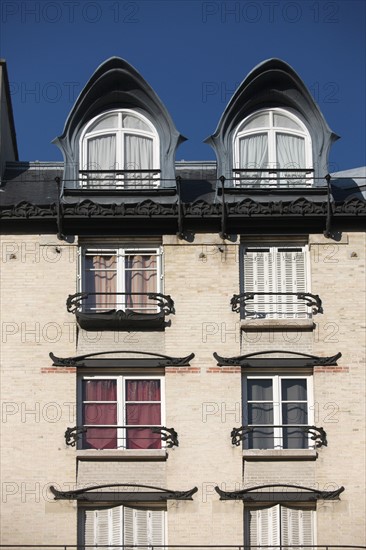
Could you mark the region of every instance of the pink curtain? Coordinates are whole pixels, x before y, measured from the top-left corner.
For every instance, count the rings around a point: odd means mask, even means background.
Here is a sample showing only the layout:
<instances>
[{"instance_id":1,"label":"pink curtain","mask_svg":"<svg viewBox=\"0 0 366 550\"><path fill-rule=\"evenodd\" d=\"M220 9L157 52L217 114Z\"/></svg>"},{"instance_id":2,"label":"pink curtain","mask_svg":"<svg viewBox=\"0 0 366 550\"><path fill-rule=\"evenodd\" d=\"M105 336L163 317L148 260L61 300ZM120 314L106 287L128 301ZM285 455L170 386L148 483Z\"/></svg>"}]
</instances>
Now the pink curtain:
<instances>
[{"instance_id":1,"label":"pink curtain","mask_svg":"<svg viewBox=\"0 0 366 550\"><path fill-rule=\"evenodd\" d=\"M117 429L112 427L95 427L93 426L117 425L117 389L116 380L85 380L83 383L83 425L90 425L93 427L88 427L87 431L84 435L84 443L83 448L106 449L117 449Z\"/></svg>"},{"instance_id":2,"label":"pink curtain","mask_svg":"<svg viewBox=\"0 0 366 550\"><path fill-rule=\"evenodd\" d=\"M126 293L133 292L144 292L148 293L157 291L157 261L156 256L146 255L128 255L125 260L125 283ZM149 300L147 296L126 296L126 306L140 312L153 313L157 311L153 304L153 301Z\"/></svg>"},{"instance_id":3,"label":"pink curtain","mask_svg":"<svg viewBox=\"0 0 366 550\"><path fill-rule=\"evenodd\" d=\"M105 309L115 308L117 297L115 294L117 290L117 259L115 255L95 255L93 256L86 256L86 292L90 292L113 293L110 295L99 295L89 297L87 304L88 308Z\"/></svg>"},{"instance_id":4,"label":"pink curtain","mask_svg":"<svg viewBox=\"0 0 366 550\"><path fill-rule=\"evenodd\" d=\"M131 380L126 382L126 425L161 426L161 403L160 380ZM131 449L157 449L161 448L161 438L160 434L153 434L150 428L137 428L126 428L126 448Z\"/></svg>"}]
</instances>

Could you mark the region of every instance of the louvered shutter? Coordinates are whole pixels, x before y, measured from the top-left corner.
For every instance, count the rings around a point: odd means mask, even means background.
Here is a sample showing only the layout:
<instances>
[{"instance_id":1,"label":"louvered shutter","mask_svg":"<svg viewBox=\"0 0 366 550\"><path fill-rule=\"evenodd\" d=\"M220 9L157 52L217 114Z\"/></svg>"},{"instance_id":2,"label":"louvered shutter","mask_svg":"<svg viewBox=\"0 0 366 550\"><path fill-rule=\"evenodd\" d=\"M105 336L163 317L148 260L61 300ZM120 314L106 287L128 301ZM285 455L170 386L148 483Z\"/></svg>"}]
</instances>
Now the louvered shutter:
<instances>
[{"instance_id":1,"label":"louvered shutter","mask_svg":"<svg viewBox=\"0 0 366 550\"><path fill-rule=\"evenodd\" d=\"M130 545L137 545L142 547L151 546L155 546L159 547L164 545L165 519L165 512L160 510L143 510L124 507L124 543L127 547Z\"/></svg>"},{"instance_id":2,"label":"louvered shutter","mask_svg":"<svg viewBox=\"0 0 366 550\"><path fill-rule=\"evenodd\" d=\"M244 280L244 292L274 292L273 255L269 248L257 249L249 249L244 250L243 258L244 266L243 272ZM263 316L269 318L273 316L273 298L270 296L256 296L254 301L249 301L246 308L247 312L245 316L255 318Z\"/></svg>"},{"instance_id":3,"label":"louvered shutter","mask_svg":"<svg viewBox=\"0 0 366 550\"><path fill-rule=\"evenodd\" d=\"M123 545L123 506L120 506L109 509L110 522L110 526L109 539L110 550L114 550L122 545Z\"/></svg>"},{"instance_id":4,"label":"louvered shutter","mask_svg":"<svg viewBox=\"0 0 366 550\"><path fill-rule=\"evenodd\" d=\"M96 510L85 510L84 515L84 523L83 527L84 531L83 536L84 534L84 544L93 547L96 543Z\"/></svg>"},{"instance_id":5,"label":"louvered shutter","mask_svg":"<svg viewBox=\"0 0 366 550\"><path fill-rule=\"evenodd\" d=\"M160 510L152 510L149 512L150 516L150 534L151 532L150 544L157 548L164 545L165 521L165 512Z\"/></svg>"},{"instance_id":6,"label":"louvered shutter","mask_svg":"<svg viewBox=\"0 0 366 550\"><path fill-rule=\"evenodd\" d=\"M296 550L303 547L303 545L311 545L314 543L313 536L313 511L309 510L292 509L281 506L282 544L291 546L292 545L296 546Z\"/></svg>"},{"instance_id":7,"label":"louvered shutter","mask_svg":"<svg viewBox=\"0 0 366 550\"><path fill-rule=\"evenodd\" d=\"M246 535L246 544L251 546L260 548L261 546L276 545L280 545L280 506L278 505L273 507L256 510L247 510L247 518L245 527ZM248 539L248 533L249 535L249 542Z\"/></svg>"},{"instance_id":8,"label":"louvered shutter","mask_svg":"<svg viewBox=\"0 0 366 550\"><path fill-rule=\"evenodd\" d=\"M126 547L125 550L129 550L129 546L135 545L134 536L134 510L128 507L124 507L123 512L123 543Z\"/></svg>"},{"instance_id":9,"label":"louvered shutter","mask_svg":"<svg viewBox=\"0 0 366 550\"><path fill-rule=\"evenodd\" d=\"M109 532L110 528L109 517L110 517L109 513L109 509L101 509L96 511L96 532L95 543L98 545L104 545L109 546Z\"/></svg>"},{"instance_id":10,"label":"louvered shutter","mask_svg":"<svg viewBox=\"0 0 366 550\"><path fill-rule=\"evenodd\" d=\"M281 248L275 249L276 277L276 292L306 292L306 279L305 252L303 248ZM299 300L294 296L278 296L277 314L278 318L306 318L307 308L304 302Z\"/></svg>"}]
</instances>

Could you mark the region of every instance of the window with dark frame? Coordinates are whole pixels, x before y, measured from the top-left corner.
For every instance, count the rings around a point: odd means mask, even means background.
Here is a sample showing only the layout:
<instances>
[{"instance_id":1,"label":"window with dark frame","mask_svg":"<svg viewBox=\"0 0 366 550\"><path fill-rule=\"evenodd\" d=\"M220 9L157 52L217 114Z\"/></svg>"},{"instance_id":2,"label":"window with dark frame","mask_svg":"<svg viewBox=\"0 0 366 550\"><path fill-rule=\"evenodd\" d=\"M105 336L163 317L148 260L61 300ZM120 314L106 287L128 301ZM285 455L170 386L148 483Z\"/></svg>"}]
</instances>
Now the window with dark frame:
<instances>
[{"instance_id":1,"label":"window with dark frame","mask_svg":"<svg viewBox=\"0 0 366 550\"><path fill-rule=\"evenodd\" d=\"M81 449L128 449L141 450L162 448L161 435L153 432L151 428L158 428L163 425L164 409L164 376L141 376L119 375L102 376L98 375L90 376L84 376L80 377L79 384L80 403L79 408L80 421L79 425L86 429L82 437Z\"/></svg>"}]
</instances>

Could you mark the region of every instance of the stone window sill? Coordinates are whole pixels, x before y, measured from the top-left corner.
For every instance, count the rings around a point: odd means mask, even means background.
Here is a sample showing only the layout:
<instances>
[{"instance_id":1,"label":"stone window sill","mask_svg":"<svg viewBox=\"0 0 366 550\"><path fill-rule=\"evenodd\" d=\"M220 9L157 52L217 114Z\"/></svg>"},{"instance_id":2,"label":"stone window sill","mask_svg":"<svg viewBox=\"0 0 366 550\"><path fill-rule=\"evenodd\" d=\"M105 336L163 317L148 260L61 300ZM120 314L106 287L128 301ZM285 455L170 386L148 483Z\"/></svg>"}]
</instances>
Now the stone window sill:
<instances>
[{"instance_id":1,"label":"stone window sill","mask_svg":"<svg viewBox=\"0 0 366 550\"><path fill-rule=\"evenodd\" d=\"M278 450L268 449L263 450L255 449L248 450L243 450L243 458L246 460L260 461L267 460L303 460L316 460L318 454L316 450L312 449L282 449Z\"/></svg>"},{"instance_id":2,"label":"stone window sill","mask_svg":"<svg viewBox=\"0 0 366 550\"><path fill-rule=\"evenodd\" d=\"M240 329L246 332L255 331L276 330L280 331L282 330L305 331L312 331L315 329L315 325L312 319L244 319L240 321Z\"/></svg>"},{"instance_id":3,"label":"stone window sill","mask_svg":"<svg viewBox=\"0 0 366 550\"><path fill-rule=\"evenodd\" d=\"M77 450L77 460L94 460L109 461L163 461L167 460L168 456L166 449L152 450L112 450L114 449L98 450L91 449L87 450Z\"/></svg>"}]
</instances>

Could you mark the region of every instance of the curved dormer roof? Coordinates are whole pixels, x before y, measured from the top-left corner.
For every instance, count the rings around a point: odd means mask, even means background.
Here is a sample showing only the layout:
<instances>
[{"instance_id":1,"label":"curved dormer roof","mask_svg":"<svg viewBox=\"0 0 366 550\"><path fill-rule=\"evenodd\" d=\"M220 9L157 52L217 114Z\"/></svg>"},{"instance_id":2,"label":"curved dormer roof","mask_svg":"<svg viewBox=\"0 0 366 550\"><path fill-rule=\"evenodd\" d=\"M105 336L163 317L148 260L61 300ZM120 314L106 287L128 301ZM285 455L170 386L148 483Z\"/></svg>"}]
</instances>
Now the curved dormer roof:
<instances>
[{"instance_id":1,"label":"curved dormer roof","mask_svg":"<svg viewBox=\"0 0 366 550\"><path fill-rule=\"evenodd\" d=\"M78 97L66 121L63 133L52 142L60 148L64 156L65 164L65 181L77 180L77 168L79 160L79 142L81 131L86 124L96 116L113 109L132 109L146 116L154 126L159 134L162 180L174 180L175 176L174 169L175 152L178 145L186 139L177 130L167 110L155 92L134 67L119 57L112 57L101 64L94 73ZM174 181L166 183L168 187L174 186Z\"/></svg>"},{"instance_id":2,"label":"curved dormer roof","mask_svg":"<svg viewBox=\"0 0 366 550\"><path fill-rule=\"evenodd\" d=\"M222 175L230 179L232 175L232 150L233 134L238 124L251 114L262 109L277 108L287 109L297 115L307 127L311 137L315 178L323 178L328 172L328 159L330 147L335 140L339 138L328 126L318 106L315 102L306 86L291 66L281 60L273 58L262 62L253 69L242 82L228 104L220 119L216 131L205 141L214 148L217 157L218 169L218 176Z\"/></svg>"}]
</instances>

